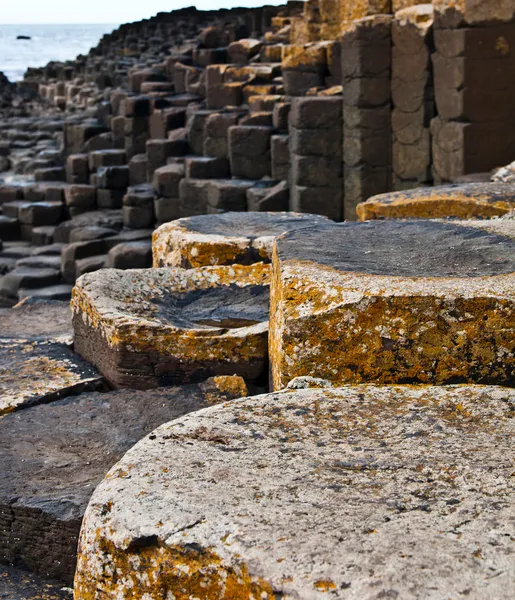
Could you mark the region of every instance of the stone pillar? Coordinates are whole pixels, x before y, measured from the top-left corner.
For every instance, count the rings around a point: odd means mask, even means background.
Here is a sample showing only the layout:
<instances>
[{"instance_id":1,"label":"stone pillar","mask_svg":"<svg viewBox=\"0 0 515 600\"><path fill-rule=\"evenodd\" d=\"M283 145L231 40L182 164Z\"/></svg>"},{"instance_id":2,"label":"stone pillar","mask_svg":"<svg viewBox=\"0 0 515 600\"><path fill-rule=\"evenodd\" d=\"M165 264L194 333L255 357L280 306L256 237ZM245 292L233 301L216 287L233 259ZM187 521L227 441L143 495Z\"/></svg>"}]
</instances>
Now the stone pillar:
<instances>
[{"instance_id":1,"label":"stone pillar","mask_svg":"<svg viewBox=\"0 0 515 600\"><path fill-rule=\"evenodd\" d=\"M432 183L430 123L435 114L431 56L433 13L431 5L421 5L404 9L396 13L392 26L392 144L393 186L397 191Z\"/></svg>"},{"instance_id":2,"label":"stone pillar","mask_svg":"<svg viewBox=\"0 0 515 600\"><path fill-rule=\"evenodd\" d=\"M435 53L433 57L436 102L438 117L432 123L435 180L439 182L452 181L465 174L485 172L512 161L515 154L515 113L512 100L515 90L515 6L512 0L485 0L479 3L466 0L455 2L448 0L435 0Z\"/></svg>"},{"instance_id":3,"label":"stone pillar","mask_svg":"<svg viewBox=\"0 0 515 600\"><path fill-rule=\"evenodd\" d=\"M378 15L356 21L342 37L343 120L343 141L344 187L344 220L356 220L356 205L371 196L389 191L391 187L392 174L391 157L391 17L387 15Z\"/></svg>"},{"instance_id":4,"label":"stone pillar","mask_svg":"<svg viewBox=\"0 0 515 600\"><path fill-rule=\"evenodd\" d=\"M293 99L289 120L290 125L289 134L291 168L290 173L291 193L290 210L297 212L304 212L321 214L335 220L341 220L343 216L342 184L342 112L341 97L306 97Z\"/></svg>"}]
</instances>

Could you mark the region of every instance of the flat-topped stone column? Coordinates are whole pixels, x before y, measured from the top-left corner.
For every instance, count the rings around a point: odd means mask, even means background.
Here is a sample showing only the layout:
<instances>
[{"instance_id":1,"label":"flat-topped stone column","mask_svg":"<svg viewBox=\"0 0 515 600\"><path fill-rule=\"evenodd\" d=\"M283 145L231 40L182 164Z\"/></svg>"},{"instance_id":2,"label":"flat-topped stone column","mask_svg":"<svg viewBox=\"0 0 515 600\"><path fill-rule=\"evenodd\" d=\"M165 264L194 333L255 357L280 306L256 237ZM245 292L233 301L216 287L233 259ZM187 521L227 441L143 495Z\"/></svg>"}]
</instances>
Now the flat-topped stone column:
<instances>
[{"instance_id":1,"label":"flat-topped stone column","mask_svg":"<svg viewBox=\"0 0 515 600\"><path fill-rule=\"evenodd\" d=\"M510 491L513 468L513 390L493 387L350 386L338 389L308 389L261 396L219 405L162 426L127 453L95 491L83 522L75 587L75 600L195 598L233 600L240 598L322 600L326 598L432 598L465 596L474 600L505 597L513 578L512 542L506 528L513 514Z\"/></svg>"},{"instance_id":2,"label":"flat-topped stone column","mask_svg":"<svg viewBox=\"0 0 515 600\"><path fill-rule=\"evenodd\" d=\"M171 267L194 268L206 266L240 264L248 265L259 262L271 263L272 248L275 237L289 231L329 221L323 216L307 214L279 212L248 213L230 212L217 215L206 215L182 219L164 224L153 233L153 267Z\"/></svg>"},{"instance_id":3,"label":"flat-topped stone column","mask_svg":"<svg viewBox=\"0 0 515 600\"><path fill-rule=\"evenodd\" d=\"M372 197L357 207L358 218L363 221L367 220L387 218L445 218L449 217L462 218L488 218L502 216L515 209L515 184L499 183L472 183L470 184L438 186L383 194Z\"/></svg>"},{"instance_id":4,"label":"flat-topped stone column","mask_svg":"<svg viewBox=\"0 0 515 600\"><path fill-rule=\"evenodd\" d=\"M256 380L264 376L266 370L269 303L269 266L258 263L252 266L207 267L203 269L151 269L122 271L107 269L83 276L77 282L72 299L75 350L83 357L94 364L114 386L141 389L198 381L217 375L240 375L250 380Z\"/></svg>"},{"instance_id":5,"label":"flat-topped stone column","mask_svg":"<svg viewBox=\"0 0 515 600\"><path fill-rule=\"evenodd\" d=\"M392 183L391 102L391 35L392 17L388 15L376 15L361 19L349 25L342 38L343 116L343 137L344 215L345 220L356 220L356 205L372 195L389 191Z\"/></svg>"},{"instance_id":6,"label":"flat-topped stone column","mask_svg":"<svg viewBox=\"0 0 515 600\"><path fill-rule=\"evenodd\" d=\"M464 382L513 383L515 374L515 353L513 347L515 332L515 228L500 234L476 227L472 228L450 223L421 220L356 223L314 227L286 234L277 239L273 259L270 324L270 352L274 389L281 389L293 378L299 376L321 377L337 383L451 383Z\"/></svg>"}]
</instances>

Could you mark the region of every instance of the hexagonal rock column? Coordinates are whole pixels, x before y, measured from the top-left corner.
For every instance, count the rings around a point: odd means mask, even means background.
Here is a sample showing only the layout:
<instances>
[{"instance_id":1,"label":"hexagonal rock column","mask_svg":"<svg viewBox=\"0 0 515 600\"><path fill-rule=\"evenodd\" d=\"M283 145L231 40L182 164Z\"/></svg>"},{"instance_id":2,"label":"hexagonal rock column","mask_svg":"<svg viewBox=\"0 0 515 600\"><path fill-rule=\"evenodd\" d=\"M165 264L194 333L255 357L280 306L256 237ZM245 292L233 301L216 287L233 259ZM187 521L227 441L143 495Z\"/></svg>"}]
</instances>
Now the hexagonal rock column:
<instances>
[{"instance_id":1,"label":"hexagonal rock column","mask_svg":"<svg viewBox=\"0 0 515 600\"><path fill-rule=\"evenodd\" d=\"M247 265L259 262L271 263L272 248L275 237L289 231L329 221L323 216L307 214L280 212L246 213L231 212L218 215L206 215L182 219L164 224L153 233L153 267L172 267L193 268L216 265L242 264Z\"/></svg>"},{"instance_id":2,"label":"hexagonal rock column","mask_svg":"<svg viewBox=\"0 0 515 600\"><path fill-rule=\"evenodd\" d=\"M82 519L93 490L101 482L109 468L123 457L124 453L146 435L162 424L191 412L247 395L246 385L240 377L217 377L200 384L144 392L125 390L105 394L87 393L0 418L0 557L0 561L27 568L38 574L71 583L75 572L77 545ZM0 597L14 600L11 595L2 596L0 583ZM40 596L26 596L32 599Z\"/></svg>"},{"instance_id":3,"label":"hexagonal rock column","mask_svg":"<svg viewBox=\"0 0 515 600\"><path fill-rule=\"evenodd\" d=\"M478 183L473 184L438 186L378 195L370 198L356 207L359 220L368 220L386 218L445 218L449 217L464 218L488 218L501 216L515 209L515 184L495 183Z\"/></svg>"},{"instance_id":4,"label":"hexagonal rock column","mask_svg":"<svg viewBox=\"0 0 515 600\"><path fill-rule=\"evenodd\" d=\"M453 383L472 382L504 384L515 380L515 225L510 234L500 235L486 230L433 221L420 220L356 223L311 228L286 234L277 239L273 259L270 323L270 351L274 389L281 389L293 378L299 376L321 377L336 383Z\"/></svg>"},{"instance_id":5,"label":"hexagonal rock column","mask_svg":"<svg viewBox=\"0 0 515 600\"><path fill-rule=\"evenodd\" d=\"M202 380L213 375L239 375L254 381L266 374L269 303L269 266L259 263L250 267L239 266L192 269L103 270L83 276L77 282L72 299L75 351L95 365L114 386L143 389Z\"/></svg>"},{"instance_id":6,"label":"hexagonal rock column","mask_svg":"<svg viewBox=\"0 0 515 600\"><path fill-rule=\"evenodd\" d=\"M82 392L104 388L104 381L101 375L89 364L71 351L72 334L71 315L65 302L50 302L38 304L29 304L11 309L0 310L0 418L5 414Z\"/></svg>"},{"instance_id":7,"label":"hexagonal rock column","mask_svg":"<svg viewBox=\"0 0 515 600\"><path fill-rule=\"evenodd\" d=\"M161 426L124 456L93 494L82 528L75 592L76 600L195 598L229 600L240 598L319 600L327 598L434 598L439 597L504 598L514 574L506 526L512 515L509 480L512 475L514 425L510 406L515 400L515 391L503 387L350 386L338 389L309 389L265 395L217 406Z\"/></svg>"}]
</instances>

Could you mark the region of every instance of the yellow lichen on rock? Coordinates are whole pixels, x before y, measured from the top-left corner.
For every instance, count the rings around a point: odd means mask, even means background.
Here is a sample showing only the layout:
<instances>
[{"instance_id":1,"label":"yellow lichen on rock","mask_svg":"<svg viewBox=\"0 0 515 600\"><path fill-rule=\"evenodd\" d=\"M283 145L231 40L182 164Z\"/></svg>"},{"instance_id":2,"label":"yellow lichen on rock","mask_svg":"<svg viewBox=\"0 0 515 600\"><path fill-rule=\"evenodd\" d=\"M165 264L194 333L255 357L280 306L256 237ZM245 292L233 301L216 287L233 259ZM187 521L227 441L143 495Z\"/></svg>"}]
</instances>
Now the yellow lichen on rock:
<instances>
[{"instance_id":1,"label":"yellow lichen on rock","mask_svg":"<svg viewBox=\"0 0 515 600\"><path fill-rule=\"evenodd\" d=\"M508 383L515 377L515 355L513 344L515 337L515 273L469 276L424 276L423 265L418 276L368 272L365 258L363 272L336 267L310 260L302 260L301 241L298 260L281 255L277 247L285 244L289 236L283 236L275 244L272 273L269 347L274 389L283 389L293 378L307 376L327 379L335 384L380 383L415 383L438 384L457 382ZM326 235L345 257L347 251L344 244L345 229L341 228L342 241L338 241L338 230ZM463 227L463 237L474 240L471 228ZM502 243L503 238L494 238L491 244ZM398 223L398 235L402 236L402 223ZM457 248L463 244L461 237L456 242Z\"/></svg>"},{"instance_id":2,"label":"yellow lichen on rock","mask_svg":"<svg viewBox=\"0 0 515 600\"><path fill-rule=\"evenodd\" d=\"M515 186L508 184L491 184L467 184L459 186L442 186L431 188L422 188L411 190L377 195L358 205L356 210L360 222L375 219L423 218L428 219L452 217L463 219L482 218L490 218L505 215L515 208Z\"/></svg>"}]
</instances>

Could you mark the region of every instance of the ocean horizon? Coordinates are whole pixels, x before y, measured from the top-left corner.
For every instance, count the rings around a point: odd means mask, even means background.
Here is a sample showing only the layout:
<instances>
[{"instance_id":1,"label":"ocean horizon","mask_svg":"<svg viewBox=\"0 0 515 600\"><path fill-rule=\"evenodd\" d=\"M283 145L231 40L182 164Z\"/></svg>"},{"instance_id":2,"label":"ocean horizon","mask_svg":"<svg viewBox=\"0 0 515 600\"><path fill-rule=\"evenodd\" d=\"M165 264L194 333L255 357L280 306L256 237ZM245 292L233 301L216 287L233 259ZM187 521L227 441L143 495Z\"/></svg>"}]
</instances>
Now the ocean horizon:
<instances>
[{"instance_id":1,"label":"ocean horizon","mask_svg":"<svg viewBox=\"0 0 515 600\"><path fill-rule=\"evenodd\" d=\"M0 70L13 82L22 80L27 67L41 67L52 61L60 61L73 60L80 54L87 54L90 49L96 46L104 34L109 33L120 26L116 23L109 24L0 24ZM16 40L19 35L29 36L31 40Z\"/></svg>"}]
</instances>

